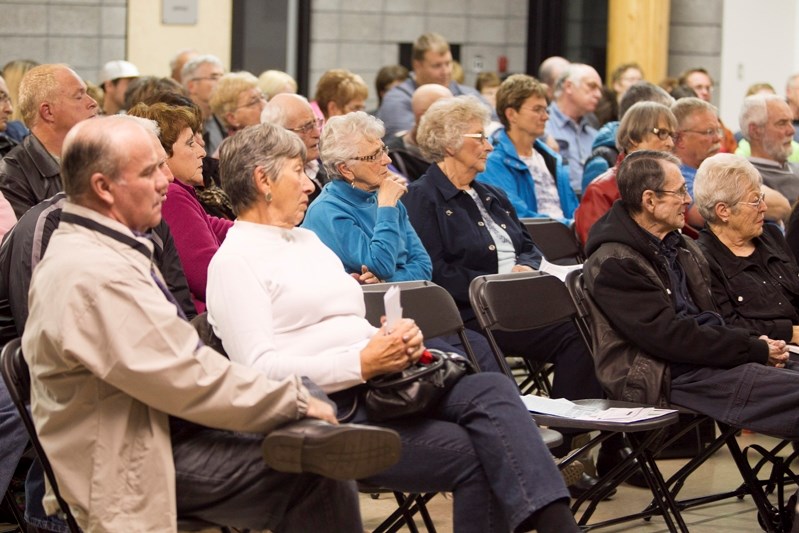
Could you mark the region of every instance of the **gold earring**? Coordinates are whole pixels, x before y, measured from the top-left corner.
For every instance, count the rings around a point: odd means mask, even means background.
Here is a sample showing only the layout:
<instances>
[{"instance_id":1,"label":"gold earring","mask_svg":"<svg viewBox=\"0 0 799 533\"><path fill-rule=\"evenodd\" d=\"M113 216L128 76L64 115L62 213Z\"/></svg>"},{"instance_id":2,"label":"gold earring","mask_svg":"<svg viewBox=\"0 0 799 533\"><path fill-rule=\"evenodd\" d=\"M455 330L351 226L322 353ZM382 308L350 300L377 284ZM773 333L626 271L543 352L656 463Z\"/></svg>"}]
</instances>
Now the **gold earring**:
<instances>
[{"instance_id":1,"label":"gold earring","mask_svg":"<svg viewBox=\"0 0 799 533\"><path fill-rule=\"evenodd\" d=\"M265 194L265 200L267 203L271 203L272 199L273 199L271 191L270 191Z\"/></svg>"}]
</instances>

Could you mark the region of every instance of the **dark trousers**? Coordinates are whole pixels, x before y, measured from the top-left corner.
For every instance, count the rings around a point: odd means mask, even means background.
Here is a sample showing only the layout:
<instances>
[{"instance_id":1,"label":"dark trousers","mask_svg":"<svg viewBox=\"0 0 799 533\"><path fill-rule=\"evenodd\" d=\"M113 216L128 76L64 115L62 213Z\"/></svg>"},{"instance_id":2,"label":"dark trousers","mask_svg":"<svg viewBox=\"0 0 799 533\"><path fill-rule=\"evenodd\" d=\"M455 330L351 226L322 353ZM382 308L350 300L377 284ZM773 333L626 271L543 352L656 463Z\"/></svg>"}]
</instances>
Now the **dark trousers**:
<instances>
[{"instance_id":1,"label":"dark trousers","mask_svg":"<svg viewBox=\"0 0 799 533\"><path fill-rule=\"evenodd\" d=\"M525 409L512 382L504 375L496 373L481 373L463 377L429 415L376 423L369 422L364 409L358 407L352 421L391 428L399 432L402 442L401 459L396 465L365 481L372 484L406 492L429 492L452 491L454 496L453 518L455 532L511 532L534 512L557 500L564 500L569 497L561 476L529 413ZM334 393L333 398L340 401L340 413L349 410L352 395Z\"/></svg>"},{"instance_id":2,"label":"dark trousers","mask_svg":"<svg viewBox=\"0 0 799 533\"><path fill-rule=\"evenodd\" d=\"M552 398L565 398L571 400L601 398L605 396L596 375L592 358L575 325L569 321L534 330L522 332L513 332L497 331L493 333L498 345L507 356L518 356L537 361L551 363L555 365L552 392ZM477 327L475 322L469 322L466 326Z\"/></svg>"},{"instance_id":3,"label":"dark trousers","mask_svg":"<svg viewBox=\"0 0 799 533\"><path fill-rule=\"evenodd\" d=\"M172 436L176 475L177 512L180 519L198 519L217 524L241 528L287 532L330 531L332 526L336 531L362 532L358 497L354 482L336 481L309 474L286 474L271 470L263 462L261 448L263 436L242 434L204 428Z\"/></svg>"},{"instance_id":4,"label":"dark trousers","mask_svg":"<svg viewBox=\"0 0 799 533\"><path fill-rule=\"evenodd\" d=\"M799 439L799 364L790 360L785 368L776 368L754 363L750 363L727 369L705 367L685 373L672 380L670 398L671 402L707 415L723 423L782 438Z\"/></svg>"}]
</instances>

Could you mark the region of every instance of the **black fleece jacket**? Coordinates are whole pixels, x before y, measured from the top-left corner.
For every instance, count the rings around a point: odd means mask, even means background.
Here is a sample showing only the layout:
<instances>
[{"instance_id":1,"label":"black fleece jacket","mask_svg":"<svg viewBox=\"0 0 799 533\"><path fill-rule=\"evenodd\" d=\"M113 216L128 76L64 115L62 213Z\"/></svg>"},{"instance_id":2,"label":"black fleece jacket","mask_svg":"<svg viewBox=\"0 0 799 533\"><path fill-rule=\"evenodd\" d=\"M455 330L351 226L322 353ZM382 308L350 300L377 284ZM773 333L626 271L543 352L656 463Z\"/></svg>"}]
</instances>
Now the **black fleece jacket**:
<instances>
[{"instance_id":1,"label":"black fleece jacket","mask_svg":"<svg viewBox=\"0 0 799 533\"><path fill-rule=\"evenodd\" d=\"M704 366L729 368L750 362L765 364L768 359L768 345L745 330L723 325L716 319L707 324L702 318L676 313L675 288L671 286L668 262L651 236L634 221L618 200L608 213L596 223L589 237L586 250L590 257L585 265L586 285L594 300L616 331L638 350L671 363L673 377L691 366ZM679 236L677 247L677 261L685 273L688 291L696 307L703 313L718 313L712 298L708 264L698 247L692 240Z\"/></svg>"}]
</instances>

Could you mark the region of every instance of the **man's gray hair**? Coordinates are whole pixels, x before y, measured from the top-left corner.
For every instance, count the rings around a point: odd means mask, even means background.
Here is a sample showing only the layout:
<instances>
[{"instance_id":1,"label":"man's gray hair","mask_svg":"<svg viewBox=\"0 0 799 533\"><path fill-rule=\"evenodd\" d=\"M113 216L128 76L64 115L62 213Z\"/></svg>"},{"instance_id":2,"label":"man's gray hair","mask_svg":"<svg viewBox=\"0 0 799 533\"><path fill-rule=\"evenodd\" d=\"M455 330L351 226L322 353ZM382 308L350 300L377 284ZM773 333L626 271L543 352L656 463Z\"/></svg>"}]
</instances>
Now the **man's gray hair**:
<instances>
[{"instance_id":1,"label":"man's gray hair","mask_svg":"<svg viewBox=\"0 0 799 533\"><path fill-rule=\"evenodd\" d=\"M181 71L181 79L184 87L188 88L188 82L195 80L194 76L199 67L205 64L212 64L221 68L224 68L220 59L213 55L208 54L202 55L193 58L184 65Z\"/></svg>"},{"instance_id":2,"label":"man's gray hair","mask_svg":"<svg viewBox=\"0 0 799 533\"><path fill-rule=\"evenodd\" d=\"M286 160L299 158L304 162L306 155L306 149L301 139L296 135L275 124L264 123L250 126L223 140L219 148L219 170L222 188L229 195L234 213L238 215L256 202L258 197L258 192L254 179L256 167L262 167L267 177L276 182Z\"/></svg>"},{"instance_id":3,"label":"man's gray hair","mask_svg":"<svg viewBox=\"0 0 799 533\"><path fill-rule=\"evenodd\" d=\"M565 83L569 80L574 86L579 86L587 75L590 74L593 69L590 65L579 63L571 63L564 71L556 83L553 92L555 98L558 98L562 94Z\"/></svg>"},{"instance_id":4,"label":"man's gray hair","mask_svg":"<svg viewBox=\"0 0 799 533\"><path fill-rule=\"evenodd\" d=\"M748 141L750 141L749 127L753 124L757 126L762 126L766 124L768 120L768 102L772 101L777 102L784 102L784 99L776 95L756 94L745 98L742 105L739 117L739 124L742 135Z\"/></svg>"},{"instance_id":5,"label":"man's gray hair","mask_svg":"<svg viewBox=\"0 0 799 533\"><path fill-rule=\"evenodd\" d=\"M360 142L365 141L370 142L381 139L385 134L385 129L382 121L362 111L359 111L332 117L328 119L322 132L319 144L320 157L330 178L340 178L339 165L361 155L368 155L358 153Z\"/></svg>"},{"instance_id":6,"label":"man's gray hair","mask_svg":"<svg viewBox=\"0 0 799 533\"><path fill-rule=\"evenodd\" d=\"M762 185L762 179L759 172L746 158L732 154L720 153L704 160L697 171L694 184L694 200L699 212L706 221L712 224L718 222L715 211L715 206L720 202L732 206L743 200L748 191L754 187L759 191Z\"/></svg>"},{"instance_id":7,"label":"man's gray hair","mask_svg":"<svg viewBox=\"0 0 799 533\"><path fill-rule=\"evenodd\" d=\"M485 104L472 95L466 95L449 98L443 98L435 102L421 118L417 134L417 142L423 153L430 160L436 162L442 162L450 151L455 152L459 151L465 141L463 136L467 131L470 122L477 120L483 124L483 129L490 123L490 113Z\"/></svg>"},{"instance_id":8,"label":"man's gray hair","mask_svg":"<svg viewBox=\"0 0 799 533\"><path fill-rule=\"evenodd\" d=\"M716 107L709 103L696 97L679 98L671 107L671 110L677 120L678 128L682 128L687 118L700 111L709 111L718 117L718 111Z\"/></svg>"},{"instance_id":9,"label":"man's gray hair","mask_svg":"<svg viewBox=\"0 0 799 533\"><path fill-rule=\"evenodd\" d=\"M656 191L662 189L666 178L666 173L662 162L669 162L679 167L680 163L679 159L670 153L648 150L641 150L626 156L619 168L617 175L617 181L622 205L630 215L640 213L643 209L643 193L648 190Z\"/></svg>"}]
</instances>

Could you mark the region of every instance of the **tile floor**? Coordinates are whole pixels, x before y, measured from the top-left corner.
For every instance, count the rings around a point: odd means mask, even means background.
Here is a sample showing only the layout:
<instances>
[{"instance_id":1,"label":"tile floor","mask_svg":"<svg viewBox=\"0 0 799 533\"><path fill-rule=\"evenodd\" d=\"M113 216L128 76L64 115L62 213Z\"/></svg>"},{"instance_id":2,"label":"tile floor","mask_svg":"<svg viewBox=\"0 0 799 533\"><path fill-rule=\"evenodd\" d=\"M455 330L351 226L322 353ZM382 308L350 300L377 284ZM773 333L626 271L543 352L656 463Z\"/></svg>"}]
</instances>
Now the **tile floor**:
<instances>
[{"instance_id":1,"label":"tile floor","mask_svg":"<svg viewBox=\"0 0 799 533\"><path fill-rule=\"evenodd\" d=\"M721 533L756 532L761 531L757 521L755 508L751 498L747 497L742 500L730 499L687 510L681 513L691 533ZM740 476L725 446L689 478L681 494L688 497L735 489L740 485ZM600 503L592 520L603 520L644 508L650 501L649 491L624 484L612 500ZM361 495L361 506L365 529L371 532L395 507L392 496L387 494L374 501L367 495ZM451 500L439 494L428 505L438 533L452 533ZM596 530L609 533L620 532L632 532L657 533L669 531L661 518L653 518L650 522L636 521ZM779 441L761 435L745 434L738 438L741 446L757 443L768 448ZM661 470L666 478L683 465L686 460L658 460ZM420 530L424 531L419 519Z\"/></svg>"}]
</instances>

